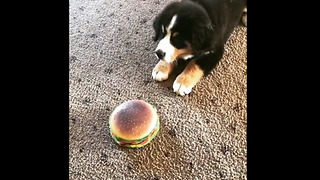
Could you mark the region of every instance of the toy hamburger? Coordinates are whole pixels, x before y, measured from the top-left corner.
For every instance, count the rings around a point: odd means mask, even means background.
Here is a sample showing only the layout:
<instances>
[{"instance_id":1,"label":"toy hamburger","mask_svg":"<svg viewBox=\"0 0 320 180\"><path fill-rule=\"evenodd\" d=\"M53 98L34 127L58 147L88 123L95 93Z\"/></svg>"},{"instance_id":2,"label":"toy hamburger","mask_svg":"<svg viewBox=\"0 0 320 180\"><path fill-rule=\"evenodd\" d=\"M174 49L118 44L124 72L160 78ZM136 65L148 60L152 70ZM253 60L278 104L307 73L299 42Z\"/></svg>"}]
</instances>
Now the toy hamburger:
<instances>
[{"instance_id":1,"label":"toy hamburger","mask_svg":"<svg viewBox=\"0 0 320 180\"><path fill-rule=\"evenodd\" d=\"M132 148L142 147L148 144L157 134L159 130L160 126L159 117L158 117L156 108L152 105L142 100L130 100L124 102L115 108L111 114L109 120L109 124L111 135L115 142L120 146Z\"/></svg>"}]
</instances>

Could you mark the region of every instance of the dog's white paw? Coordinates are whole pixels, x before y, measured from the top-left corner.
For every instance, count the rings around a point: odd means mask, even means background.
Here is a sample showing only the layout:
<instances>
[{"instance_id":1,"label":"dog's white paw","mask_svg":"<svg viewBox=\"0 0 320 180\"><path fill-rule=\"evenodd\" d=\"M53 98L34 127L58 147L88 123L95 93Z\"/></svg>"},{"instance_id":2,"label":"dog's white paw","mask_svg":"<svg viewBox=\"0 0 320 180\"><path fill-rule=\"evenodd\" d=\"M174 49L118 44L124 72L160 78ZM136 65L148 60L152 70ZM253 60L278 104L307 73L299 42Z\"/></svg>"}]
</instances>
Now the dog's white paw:
<instances>
[{"instance_id":1,"label":"dog's white paw","mask_svg":"<svg viewBox=\"0 0 320 180\"><path fill-rule=\"evenodd\" d=\"M244 25L245 26L247 27L247 7L243 9L242 22Z\"/></svg>"},{"instance_id":2,"label":"dog's white paw","mask_svg":"<svg viewBox=\"0 0 320 180\"><path fill-rule=\"evenodd\" d=\"M174 92L176 92L178 94L182 96L189 94L192 90L193 86L189 86L182 84L181 85L178 81L178 79L176 79L173 84L173 88Z\"/></svg>"},{"instance_id":3,"label":"dog's white paw","mask_svg":"<svg viewBox=\"0 0 320 180\"><path fill-rule=\"evenodd\" d=\"M247 26L247 13L244 13L242 17L242 22L246 28Z\"/></svg>"},{"instance_id":4,"label":"dog's white paw","mask_svg":"<svg viewBox=\"0 0 320 180\"><path fill-rule=\"evenodd\" d=\"M195 61L191 61L181 74L178 76L177 77L173 84L173 91L182 96L189 94L192 90L192 89L200 80L203 76L204 74L202 69L196 64L195 65Z\"/></svg>"},{"instance_id":5,"label":"dog's white paw","mask_svg":"<svg viewBox=\"0 0 320 180\"><path fill-rule=\"evenodd\" d=\"M168 79L169 75L169 74L165 72L159 71L159 69L154 68L152 72L152 78L158 81L163 81L167 79Z\"/></svg>"},{"instance_id":6,"label":"dog's white paw","mask_svg":"<svg viewBox=\"0 0 320 180\"><path fill-rule=\"evenodd\" d=\"M164 61L160 60L157 64L153 69L152 74L152 78L158 81L163 81L168 79L169 75L171 72L173 68L173 64L172 63L168 63Z\"/></svg>"}]
</instances>

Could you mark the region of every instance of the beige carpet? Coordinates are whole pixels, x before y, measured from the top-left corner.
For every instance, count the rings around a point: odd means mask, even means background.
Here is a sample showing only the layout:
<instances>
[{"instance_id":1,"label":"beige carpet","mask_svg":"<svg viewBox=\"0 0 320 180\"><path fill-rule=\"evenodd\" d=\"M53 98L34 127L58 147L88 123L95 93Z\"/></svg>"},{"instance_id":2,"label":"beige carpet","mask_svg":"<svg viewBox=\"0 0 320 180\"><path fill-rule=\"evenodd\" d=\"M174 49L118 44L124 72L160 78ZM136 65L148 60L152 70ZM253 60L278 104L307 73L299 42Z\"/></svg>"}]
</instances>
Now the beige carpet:
<instances>
[{"instance_id":1,"label":"beige carpet","mask_svg":"<svg viewBox=\"0 0 320 180\"><path fill-rule=\"evenodd\" d=\"M70 119L69 134L69 178L73 180L109 179L116 180L138 180L143 179L164 180L179 179L183 180L200 179L224 179L228 180L247 179L247 38L247 27L238 27L227 42L225 54L223 58L211 75L201 80L189 95L184 97L178 96L172 91L172 78L162 84L151 79L151 72L157 61L153 52L156 46L152 39L154 33L152 27L152 20L170 0L120 0L116 1L102 0L70 0L69 37L70 46L69 97L69 115ZM156 106L160 117L161 128L157 136L148 146L138 149L119 148L113 141L109 133L108 118L113 109L122 102L131 99L142 99Z\"/></svg>"}]
</instances>

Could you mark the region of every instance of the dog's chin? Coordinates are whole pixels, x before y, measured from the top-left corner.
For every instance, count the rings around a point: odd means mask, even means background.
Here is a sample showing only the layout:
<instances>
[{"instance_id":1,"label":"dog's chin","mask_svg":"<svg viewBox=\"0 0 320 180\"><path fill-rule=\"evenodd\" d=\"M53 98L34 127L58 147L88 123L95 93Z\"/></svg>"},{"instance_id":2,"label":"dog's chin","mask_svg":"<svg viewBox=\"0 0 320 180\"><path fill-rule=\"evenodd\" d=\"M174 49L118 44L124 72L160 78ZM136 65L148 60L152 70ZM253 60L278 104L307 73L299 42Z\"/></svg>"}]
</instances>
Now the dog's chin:
<instances>
[{"instance_id":1,"label":"dog's chin","mask_svg":"<svg viewBox=\"0 0 320 180\"><path fill-rule=\"evenodd\" d=\"M188 60L193 58L193 55L191 54L181 54L173 58L168 58L160 59L158 60L162 60L168 63L174 63L174 65L177 61L182 60Z\"/></svg>"},{"instance_id":2,"label":"dog's chin","mask_svg":"<svg viewBox=\"0 0 320 180\"><path fill-rule=\"evenodd\" d=\"M168 63L173 63L171 64L177 65L179 61L186 61L186 58L185 60L183 56L179 56L174 59L166 60L162 60Z\"/></svg>"},{"instance_id":3,"label":"dog's chin","mask_svg":"<svg viewBox=\"0 0 320 180\"><path fill-rule=\"evenodd\" d=\"M176 57L176 58L169 61L166 61L164 62L171 63L176 66L176 64L177 66L180 61L186 61L181 57L180 56Z\"/></svg>"},{"instance_id":4,"label":"dog's chin","mask_svg":"<svg viewBox=\"0 0 320 180\"><path fill-rule=\"evenodd\" d=\"M175 59L169 59L163 58L165 59L160 59L168 63L174 63L176 61L176 57Z\"/></svg>"}]
</instances>

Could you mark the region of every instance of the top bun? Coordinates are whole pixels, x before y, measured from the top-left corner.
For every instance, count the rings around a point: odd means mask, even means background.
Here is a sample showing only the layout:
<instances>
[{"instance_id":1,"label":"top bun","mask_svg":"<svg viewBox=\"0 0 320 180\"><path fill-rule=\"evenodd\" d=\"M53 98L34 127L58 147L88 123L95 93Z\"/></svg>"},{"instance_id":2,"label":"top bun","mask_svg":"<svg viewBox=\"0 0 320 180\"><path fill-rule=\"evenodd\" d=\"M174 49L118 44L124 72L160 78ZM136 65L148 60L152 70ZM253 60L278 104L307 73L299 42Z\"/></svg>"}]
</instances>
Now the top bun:
<instances>
[{"instance_id":1,"label":"top bun","mask_svg":"<svg viewBox=\"0 0 320 180\"><path fill-rule=\"evenodd\" d=\"M144 101L140 100L130 100L126 101L115 108L110 117L109 122L110 126L110 130L118 137L127 140L135 140L140 139L149 135L153 131L157 124L157 120L158 118L156 110L152 105Z\"/></svg>"}]
</instances>

